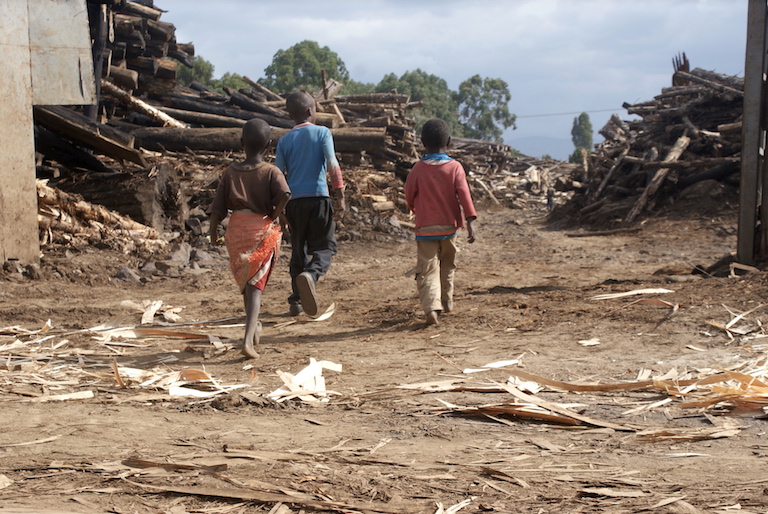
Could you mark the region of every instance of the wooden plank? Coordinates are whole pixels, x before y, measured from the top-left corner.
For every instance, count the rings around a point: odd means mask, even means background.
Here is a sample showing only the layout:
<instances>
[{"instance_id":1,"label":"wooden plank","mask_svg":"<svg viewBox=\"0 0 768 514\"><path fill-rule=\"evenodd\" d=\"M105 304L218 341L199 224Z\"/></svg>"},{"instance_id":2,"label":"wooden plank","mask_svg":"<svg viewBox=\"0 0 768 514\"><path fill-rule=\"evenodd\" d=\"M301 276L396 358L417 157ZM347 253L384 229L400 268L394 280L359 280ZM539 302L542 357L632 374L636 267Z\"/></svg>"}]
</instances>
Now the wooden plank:
<instances>
[{"instance_id":1,"label":"wooden plank","mask_svg":"<svg viewBox=\"0 0 768 514\"><path fill-rule=\"evenodd\" d=\"M126 160L144 166L148 165L141 152L131 146L128 142L131 138L126 134L122 134L127 140L119 141L120 131L108 126L94 122L85 116L63 106L35 106L34 110L35 120L42 125L60 134L69 139L75 140L103 154L119 160Z\"/></svg>"}]
</instances>

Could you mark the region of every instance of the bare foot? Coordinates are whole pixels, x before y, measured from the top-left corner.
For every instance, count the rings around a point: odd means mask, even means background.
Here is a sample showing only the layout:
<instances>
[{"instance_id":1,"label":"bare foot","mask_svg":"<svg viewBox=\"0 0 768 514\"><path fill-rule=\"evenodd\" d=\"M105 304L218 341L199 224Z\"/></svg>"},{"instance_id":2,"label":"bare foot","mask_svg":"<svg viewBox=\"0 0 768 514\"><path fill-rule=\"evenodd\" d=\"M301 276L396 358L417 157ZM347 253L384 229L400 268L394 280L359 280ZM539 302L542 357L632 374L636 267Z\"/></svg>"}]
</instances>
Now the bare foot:
<instances>
[{"instance_id":1,"label":"bare foot","mask_svg":"<svg viewBox=\"0 0 768 514\"><path fill-rule=\"evenodd\" d=\"M426 324L429 325L436 325L439 323L438 320L438 315L437 311L430 311L426 316Z\"/></svg>"},{"instance_id":2,"label":"bare foot","mask_svg":"<svg viewBox=\"0 0 768 514\"><path fill-rule=\"evenodd\" d=\"M262 326L261 322L258 322L255 335L253 341L245 341L242 350L241 348L241 353L248 358L257 359L260 355L255 351L254 346L259 343L260 337L262 330Z\"/></svg>"},{"instance_id":3,"label":"bare foot","mask_svg":"<svg viewBox=\"0 0 768 514\"><path fill-rule=\"evenodd\" d=\"M244 345L242 349L241 348L241 353L246 357L254 359L258 359L259 355L254 349L253 345Z\"/></svg>"}]
</instances>

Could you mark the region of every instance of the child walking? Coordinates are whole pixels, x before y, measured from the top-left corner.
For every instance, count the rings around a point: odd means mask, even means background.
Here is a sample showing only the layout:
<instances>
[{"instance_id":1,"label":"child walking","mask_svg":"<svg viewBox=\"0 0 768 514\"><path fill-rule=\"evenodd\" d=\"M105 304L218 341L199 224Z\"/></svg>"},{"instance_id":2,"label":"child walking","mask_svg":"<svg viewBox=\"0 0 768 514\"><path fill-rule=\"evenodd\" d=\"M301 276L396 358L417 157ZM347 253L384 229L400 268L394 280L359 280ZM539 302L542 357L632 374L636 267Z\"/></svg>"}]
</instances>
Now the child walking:
<instances>
[{"instance_id":1,"label":"child walking","mask_svg":"<svg viewBox=\"0 0 768 514\"><path fill-rule=\"evenodd\" d=\"M415 216L415 234L417 245L416 281L421 306L425 312L427 325L438 325L438 312L452 312L456 253L455 236L466 220L469 243L473 243L476 237L474 222L477 216L462 165L445 153L450 143L450 132L447 123L441 119L430 119L423 126L421 139L427 154L414 165L407 178L405 185L406 203Z\"/></svg>"},{"instance_id":2,"label":"child walking","mask_svg":"<svg viewBox=\"0 0 768 514\"><path fill-rule=\"evenodd\" d=\"M229 257L231 272L243 295L246 314L245 331L242 352L248 358L258 358L254 347L259 341L262 324L258 321L262 295L279 252L282 235L280 224L276 220L289 200L291 194L284 177L278 168L263 161L263 157L270 140L270 126L261 119L251 119L243 126L242 143L245 154L245 161L230 164L221 177L213 201L208 209L210 216L209 236L212 242L220 244L217 233L218 226L231 210L232 212L224 238Z\"/></svg>"},{"instance_id":3,"label":"child walking","mask_svg":"<svg viewBox=\"0 0 768 514\"><path fill-rule=\"evenodd\" d=\"M286 207L285 216L289 226L292 252L289 268L292 286L292 292L288 299L291 315L296 316L303 312L314 318L319 312L319 302L316 290L316 283L330 268L332 257L337 251L334 218L340 219L344 211L343 179L338 161L336 157L332 135L327 127L315 125L316 115L315 99L303 92L294 92L286 98L286 110L297 125L278 140L275 163L285 174L292 196Z\"/></svg>"}]
</instances>

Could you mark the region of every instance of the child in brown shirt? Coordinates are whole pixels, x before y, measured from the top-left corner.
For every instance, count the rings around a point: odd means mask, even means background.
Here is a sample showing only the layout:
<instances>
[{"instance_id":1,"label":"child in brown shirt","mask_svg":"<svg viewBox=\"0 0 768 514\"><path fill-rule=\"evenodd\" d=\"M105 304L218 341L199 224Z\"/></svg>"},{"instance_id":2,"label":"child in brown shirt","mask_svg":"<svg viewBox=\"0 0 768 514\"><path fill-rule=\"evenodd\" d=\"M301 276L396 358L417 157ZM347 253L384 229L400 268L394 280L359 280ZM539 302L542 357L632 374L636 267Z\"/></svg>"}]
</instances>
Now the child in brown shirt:
<instances>
[{"instance_id":1,"label":"child in brown shirt","mask_svg":"<svg viewBox=\"0 0 768 514\"><path fill-rule=\"evenodd\" d=\"M254 348L259 341L262 324L258 321L262 293L267 283L273 266L277 259L282 233L277 219L290 198L290 191L281 171L276 167L263 161L263 156L270 141L270 126L261 119L251 119L243 127L242 142L246 157L242 162L232 163L221 176L214 199L208 210L211 215L209 233L212 242L219 244L217 229L222 220L232 211L225 235L225 241L230 261L230 269L243 295L246 314L245 333L242 352L246 357L255 358L259 357Z\"/></svg>"}]
</instances>

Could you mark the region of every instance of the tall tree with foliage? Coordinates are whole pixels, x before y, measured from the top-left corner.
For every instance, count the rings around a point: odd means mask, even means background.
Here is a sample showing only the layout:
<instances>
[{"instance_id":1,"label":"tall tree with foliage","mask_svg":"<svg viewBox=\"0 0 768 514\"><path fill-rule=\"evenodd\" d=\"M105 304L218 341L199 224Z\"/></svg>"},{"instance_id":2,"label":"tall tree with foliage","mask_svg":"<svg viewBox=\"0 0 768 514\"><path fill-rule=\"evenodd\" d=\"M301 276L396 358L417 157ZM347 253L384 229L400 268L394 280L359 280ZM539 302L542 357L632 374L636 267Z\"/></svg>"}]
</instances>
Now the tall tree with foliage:
<instances>
[{"instance_id":1,"label":"tall tree with foliage","mask_svg":"<svg viewBox=\"0 0 768 514\"><path fill-rule=\"evenodd\" d=\"M220 79L213 79L210 84L210 87L219 91L224 92L224 86L237 90L242 89L249 89L252 87L243 78L240 74L226 72Z\"/></svg>"},{"instance_id":2,"label":"tall tree with foliage","mask_svg":"<svg viewBox=\"0 0 768 514\"><path fill-rule=\"evenodd\" d=\"M370 83L364 83L350 79L343 83L342 87L339 92L340 95L370 94L375 92L375 85Z\"/></svg>"},{"instance_id":3,"label":"tall tree with foliage","mask_svg":"<svg viewBox=\"0 0 768 514\"><path fill-rule=\"evenodd\" d=\"M458 113L459 121L464 129L464 135L471 138L498 141L502 140L503 131L510 127L515 128L516 116L510 113L508 105L511 99L507 84L504 80L496 78L483 78L478 75L474 75L460 84L459 89L455 96L458 106Z\"/></svg>"},{"instance_id":4,"label":"tall tree with foliage","mask_svg":"<svg viewBox=\"0 0 768 514\"><path fill-rule=\"evenodd\" d=\"M592 148L593 142L593 130L591 122L587 113L583 112L578 117L574 118L573 125L571 132L573 145L577 148L584 148L588 151Z\"/></svg>"},{"instance_id":5,"label":"tall tree with foliage","mask_svg":"<svg viewBox=\"0 0 768 514\"><path fill-rule=\"evenodd\" d=\"M305 40L285 50L279 50L274 56L271 64L264 69L265 77L259 81L265 86L279 93L287 93L297 90L316 91L322 87L322 70L325 70L327 79L334 79L344 84L349 78L349 74L344 63L337 54L328 47L320 47L318 43L314 41Z\"/></svg>"},{"instance_id":6,"label":"tall tree with foliage","mask_svg":"<svg viewBox=\"0 0 768 514\"><path fill-rule=\"evenodd\" d=\"M214 65L210 62L206 60L201 56L195 56L192 69L180 63L177 68L177 74L176 78L177 82L187 86L193 82L198 82L209 87L213 79L214 69Z\"/></svg>"},{"instance_id":7,"label":"tall tree with foliage","mask_svg":"<svg viewBox=\"0 0 768 514\"><path fill-rule=\"evenodd\" d=\"M454 136L462 136L463 129L458 120L457 105L454 92L449 89L445 80L420 69L406 72L398 78L393 72L385 76L376 87L376 92L387 92L395 89L400 93L409 95L412 102L421 102L423 106L410 112L416 120L417 130L421 127L426 120L433 118L441 118L448 124Z\"/></svg>"}]
</instances>

